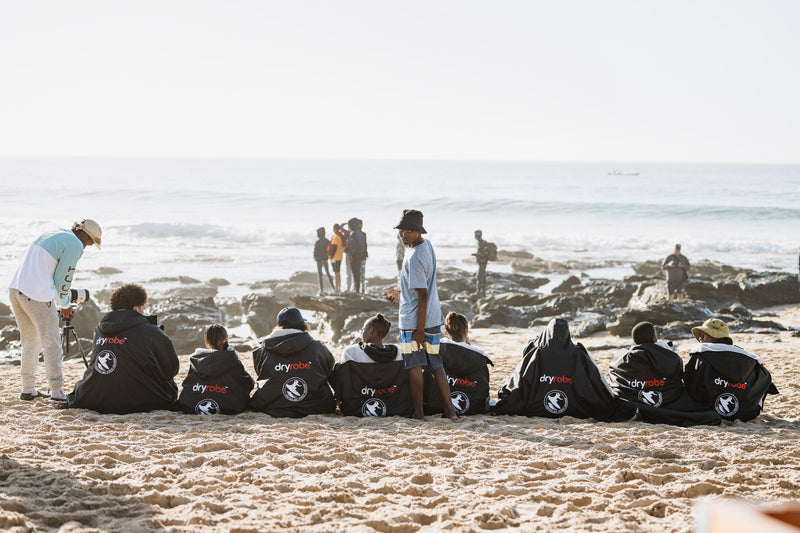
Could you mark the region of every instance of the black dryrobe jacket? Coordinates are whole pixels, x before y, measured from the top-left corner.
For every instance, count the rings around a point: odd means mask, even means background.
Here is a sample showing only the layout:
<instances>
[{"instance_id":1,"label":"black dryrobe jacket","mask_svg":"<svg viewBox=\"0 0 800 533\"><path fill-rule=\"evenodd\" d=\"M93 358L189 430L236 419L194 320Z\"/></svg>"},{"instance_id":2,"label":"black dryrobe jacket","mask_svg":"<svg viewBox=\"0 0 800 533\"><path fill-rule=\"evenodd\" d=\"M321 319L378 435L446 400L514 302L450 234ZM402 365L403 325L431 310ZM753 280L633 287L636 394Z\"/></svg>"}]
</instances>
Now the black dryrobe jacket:
<instances>
[{"instance_id":1,"label":"black dryrobe jacket","mask_svg":"<svg viewBox=\"0 0 800 533\"><path fill-rule=\"evenodd\" d=\"M254 382L245 369L236 352L231 349L224 350L200 350L190 357L190 367L178 401L181 410L186 413L204 414L238 414L247 408Z\"/></svg>"},{"instance_id":2,"label":"black dryrobe jacket","mask_svg":"<svg viewBox=\"0 0 800 533\"><path fill-rule=\"evenodd\" d=\"M248 406L251 410L263 412L275 417L293 417L297 418L312 414L331 413L335 411L335 402L328 380L335 363L333 355L320 341L314 340L308 332L296 330L276 330L273 334L265 339L262 346L253 352L254 367L257 373L257 388Z\"/></svg>"},{"instance_id":3,"label":"black dryrobe jacket","mask_svg":"<svg viewBox=\"0 0 800 533\"><path fill-rule=\"evenodd\" d=\"M610 389L593 360L582 345L573 343L566 320L559 318L550 321L545 331L524 349L523 357L508 381L498 392L499 401L490 409L493 414L510 414L556 418L567 416L579 418L594 418L600 420L611 420L614 415L614 400Z\"/></svg>"},{"instance_id":4,"label":"black dryrobe jacket","mask_svg":"<svg viewBox=\"0 0 800 533\"><path fill-rule=\"evenodd\" d=\"M159 328L138 312L126 308L110 312L104 316L95 331L93 351L89 367L68 398L69 407L90 409L102 413L128 413L175 408L178 390L174 380L179 368L179 361L171 341Z\"/></svg>"},{"instance_id":5,"label":"black dryrobe jacket","mask_svg":"<svg viewBox=\"0 0 800 533\"><path fill-rule=\"evenodd\" d=\"M485 414L488 410L490 388L489 383L490 377L488 365L493 365L491 360L479 351L465 347L459 344L445 340L441 342L439 349L450 390L451 402L457 415ZM444 409L441 395L431 373L426 372L425 376L424 407L426 414L442 413Z\"/></svg>"}]
</instances>

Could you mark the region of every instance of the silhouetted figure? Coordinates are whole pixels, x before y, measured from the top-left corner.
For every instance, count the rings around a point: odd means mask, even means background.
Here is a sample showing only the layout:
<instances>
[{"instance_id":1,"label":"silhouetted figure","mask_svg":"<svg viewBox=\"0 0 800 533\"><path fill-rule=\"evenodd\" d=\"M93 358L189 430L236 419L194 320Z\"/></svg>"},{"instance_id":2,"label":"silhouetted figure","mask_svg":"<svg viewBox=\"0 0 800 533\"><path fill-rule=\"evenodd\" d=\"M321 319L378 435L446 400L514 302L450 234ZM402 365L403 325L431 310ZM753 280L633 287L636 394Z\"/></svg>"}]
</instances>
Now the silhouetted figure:
<instances>
[{"instance_id":1,"label":"silhouetted figure","mask_svg":"<svg viewBox=\"0 0 800 533\"><path fill-rule=\"evenodd\" d=\"M476 230L474 235L478 243L477 248L477 252L473 254L476 258L478 266L476 294L481 297L486 295L487 262L497 260L497 249L496 244L482 240L482 230Z\"/></svg>"}]
</instances>

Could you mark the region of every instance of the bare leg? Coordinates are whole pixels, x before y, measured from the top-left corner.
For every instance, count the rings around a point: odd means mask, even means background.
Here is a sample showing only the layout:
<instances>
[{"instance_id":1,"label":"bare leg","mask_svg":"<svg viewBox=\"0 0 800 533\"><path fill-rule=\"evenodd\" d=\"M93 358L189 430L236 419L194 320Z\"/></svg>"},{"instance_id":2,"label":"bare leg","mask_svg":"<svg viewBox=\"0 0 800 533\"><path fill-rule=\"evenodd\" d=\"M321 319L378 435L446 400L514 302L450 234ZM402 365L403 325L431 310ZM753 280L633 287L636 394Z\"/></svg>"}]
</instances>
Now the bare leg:
<instances>
[{"instance_id":1,"label":"bare leg","mask_svg":"<svg viewBox=\"0 0 800 533\"><path fill-rule=\"evenodd\" d=\"M423 401L423 392L424 388L423 373L422 367L414 367L409 370L409 379L414 410L413 418L420 420L424 420Z\"/></svg>"},{"instance_id":2,"label":"bare leg","mask_svg":"<svg viewBox=\"0 0 800 533\"><path fill-rule=\"evenodd\" d=\"M446 374L443 368L440 368L432 372L444 404L445 411L445 415L452 420L457 420L458 416L453 408L448 381Z\"/></svg>"}]
</instances>

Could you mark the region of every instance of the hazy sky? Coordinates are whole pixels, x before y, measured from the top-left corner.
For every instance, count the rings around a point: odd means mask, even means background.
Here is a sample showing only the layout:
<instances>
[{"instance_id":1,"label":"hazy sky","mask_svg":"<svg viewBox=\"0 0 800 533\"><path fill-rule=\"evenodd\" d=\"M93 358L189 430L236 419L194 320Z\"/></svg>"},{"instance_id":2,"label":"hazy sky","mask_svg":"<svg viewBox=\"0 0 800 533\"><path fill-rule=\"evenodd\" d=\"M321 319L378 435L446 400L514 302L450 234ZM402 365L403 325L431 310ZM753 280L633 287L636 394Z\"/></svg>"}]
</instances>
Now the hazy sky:
<instances>
[{"instance_id":1,"label":"hazy sky","mask_svg":"<svg viewBox=\"0 0 800 533\"><path fill-rule=\"evenodd\" d=\"M210 1L206 0L66 1L3 1L0 12L0 156L193 156L491 159L800 163L800 1L572 1L438 0Z\"/></svg>"}]
</instances>

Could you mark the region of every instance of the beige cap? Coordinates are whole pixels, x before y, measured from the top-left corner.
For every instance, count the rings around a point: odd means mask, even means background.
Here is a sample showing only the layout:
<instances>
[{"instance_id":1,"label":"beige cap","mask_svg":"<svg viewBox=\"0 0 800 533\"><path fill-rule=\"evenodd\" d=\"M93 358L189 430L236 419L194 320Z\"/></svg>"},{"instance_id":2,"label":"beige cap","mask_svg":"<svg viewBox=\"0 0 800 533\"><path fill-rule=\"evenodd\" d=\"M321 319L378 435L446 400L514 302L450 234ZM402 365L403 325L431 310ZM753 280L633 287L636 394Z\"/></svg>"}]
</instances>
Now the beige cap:
<instances>
[{"instance_id":1,"label":"beige cap","mask_svg":"<svg viewBox=\"0 0 800 533\"><path fill-rule=\"evenodd\" d=\"M102 230L99 224L95 221L91 219L82 219L76 228L82 230L91 237L97 247L100 248L101 242Z\"/></svg>"},{"instance_id":2,"label":"beige cap","mask_svg":"<svg viewBox=\"0 0 800 533\"><path fill-rule=\"evenodd\" d=\"M692 328L692 332L696 339L700 340L701 333L705 333L716 339L728 339L732 341L729 332L728 326L722 321L718 319L707 319L702 326Z\"/></svg>"}]
</instances>

